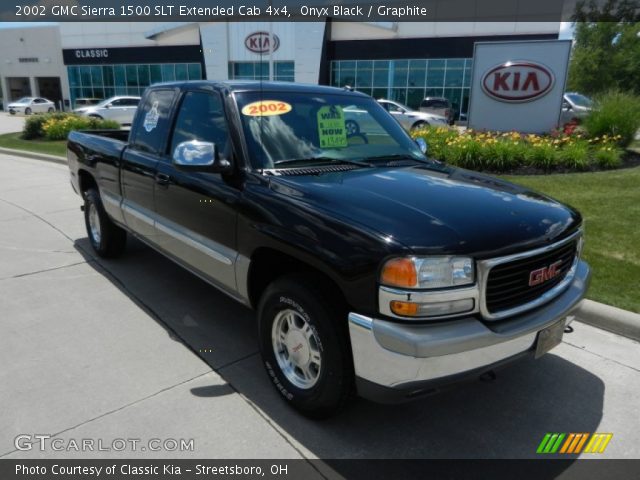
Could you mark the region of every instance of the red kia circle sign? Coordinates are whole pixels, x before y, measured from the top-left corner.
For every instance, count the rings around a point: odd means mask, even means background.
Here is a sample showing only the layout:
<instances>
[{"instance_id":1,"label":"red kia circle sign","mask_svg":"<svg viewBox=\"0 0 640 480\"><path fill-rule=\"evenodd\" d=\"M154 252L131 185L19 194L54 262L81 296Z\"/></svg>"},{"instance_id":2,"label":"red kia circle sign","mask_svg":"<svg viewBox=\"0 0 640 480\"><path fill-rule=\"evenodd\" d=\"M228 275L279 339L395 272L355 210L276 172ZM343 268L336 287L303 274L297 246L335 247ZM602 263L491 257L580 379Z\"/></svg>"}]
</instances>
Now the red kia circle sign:
<instances>
[{"instance_id":1,"label":"red kia circle sign","mask_svg":"<svg viewBox=\"0 0 640 480\"><path fill-rule=\"evenodd\" d=\"M528 102L533 101L545 95L553 88L555 81L554 74L549 68L542 64L530 61L509 61L490 68L483 76L481 84L485 93L496 100L504 102Z\"/></svg>"},{"instance_id":2,"label":"red kia circle sign","mask_svg":"<svg viewBox=\"0 0 640 480\"><path fill-rule=\"evenodd\" d=\"M273 33L270 38L269 32L259 31L249 34L245 39L245 47L252 52L262 54L270 51L275 52L279 48L280 42L279 37ZM273 40L273 45L271 45L271 37Z\"/></svg>"}]
</instances>

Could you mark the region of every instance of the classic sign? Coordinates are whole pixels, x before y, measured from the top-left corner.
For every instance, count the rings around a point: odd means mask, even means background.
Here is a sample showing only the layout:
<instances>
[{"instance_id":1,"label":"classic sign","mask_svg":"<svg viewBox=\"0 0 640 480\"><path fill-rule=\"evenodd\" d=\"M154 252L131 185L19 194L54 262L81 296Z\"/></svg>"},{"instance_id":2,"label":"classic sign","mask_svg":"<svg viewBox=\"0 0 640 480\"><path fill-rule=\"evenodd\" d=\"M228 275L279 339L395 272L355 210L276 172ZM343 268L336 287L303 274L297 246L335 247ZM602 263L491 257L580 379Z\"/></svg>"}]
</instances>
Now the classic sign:
<instances>
[{"instance_id":1,"label":"classic sign","mask_svg":"<svg viewBox=\"0 0 640 480\"><path fill-rule=\"evenodd\" d=\"M274 53L279 47L280 41L278 36L274 34L270 35L273 39L273 45L271 45L271 39L268 32L258 31L247 36L244 43L247 49L255 53L267 53L271 50Z\"/></svg>"},{"instance_id":2,"label":"classic sign","mask_svg":"<svg viewBox=\"0 0 640 480\"><path fill-rule=\"evenodd\" d=\"M546 95L553 87L555 80L553 72L543 64L525 61L510 61L489 69L482 78L482 87L485 93L496 100L504 102L529 102Z\"/></svg>"}]
</instances>

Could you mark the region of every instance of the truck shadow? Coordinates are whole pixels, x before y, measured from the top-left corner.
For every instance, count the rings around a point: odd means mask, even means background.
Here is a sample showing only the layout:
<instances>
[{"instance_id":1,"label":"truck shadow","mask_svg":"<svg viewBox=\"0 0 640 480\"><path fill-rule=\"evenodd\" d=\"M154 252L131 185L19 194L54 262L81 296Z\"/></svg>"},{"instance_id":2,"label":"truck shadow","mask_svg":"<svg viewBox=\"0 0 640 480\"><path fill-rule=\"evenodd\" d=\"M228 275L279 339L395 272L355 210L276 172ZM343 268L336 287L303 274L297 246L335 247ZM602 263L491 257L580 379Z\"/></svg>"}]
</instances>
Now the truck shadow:
<instances>
[{"instance_id":1,"label":"truck shadow","mask_svg":"<svg viewBox=\"0 0 640 480\"><path fill-rule=\"evenodd\" d=\"M93 267L154 318L174 340L181 342L224 378L229 385L194 388L191 393L211 402L211 408L215 408L215 397L240 392L305 449L321 459L384 458L539 458L535 451L546 432L595 432L602 418L604 384L598 377L555 354L549 354L538 360L525 360L514 367L508 367L497 372L497 380L490 382L471 382L433 396L403 405L381 405L358 399L341 415L325 421L311 421L297 414L282 401L265 374L257 349L257 330L253 312L235 302L151 249L134 240L129 244L123 260L107 261L93 257L87 239L78 239L74 245ZM364 468L350 463L326 461L335 471L347 473L350 468ZM558 473L570 464L565 462L555 462Z\"/></svg>"}]
</instances>

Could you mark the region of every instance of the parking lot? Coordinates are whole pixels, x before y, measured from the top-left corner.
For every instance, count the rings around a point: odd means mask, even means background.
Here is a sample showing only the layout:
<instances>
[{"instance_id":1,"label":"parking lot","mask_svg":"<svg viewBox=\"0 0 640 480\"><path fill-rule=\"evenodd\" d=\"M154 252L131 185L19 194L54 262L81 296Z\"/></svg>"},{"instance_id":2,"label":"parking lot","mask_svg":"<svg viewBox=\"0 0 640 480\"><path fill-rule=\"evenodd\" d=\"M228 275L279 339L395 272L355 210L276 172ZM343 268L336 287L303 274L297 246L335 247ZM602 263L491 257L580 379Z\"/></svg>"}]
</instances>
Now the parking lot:
<instances>
[{"instance_id":1,"label":"parking lot","mask_svg":"<svg viewBox=\"0 0 640 480\"><path fill-rule=\"evenodd\" d=\"M399 406L383 406L358 399L347 411L328 421L316 422L305 419L287 407L269 383L258 355L254 314L139 242L130 241L125 256L113 262L95 258L86 237L79 198L70 188L66 166L5 155L0 155L0 364L0 458L174 457L179 458L532 458L545 432L612 432L614 436L602 458L639 458L640 431L637 427L637 399L640 392L640 350L636 342L577 322L563 344L538 361L529 360L499 372L494 382L474 382L416 402ZM59 452L17 449L13 439L20 434L51 434L63 439L165 438L194 439L194 451Z\"/></svg>"}]
</instances>

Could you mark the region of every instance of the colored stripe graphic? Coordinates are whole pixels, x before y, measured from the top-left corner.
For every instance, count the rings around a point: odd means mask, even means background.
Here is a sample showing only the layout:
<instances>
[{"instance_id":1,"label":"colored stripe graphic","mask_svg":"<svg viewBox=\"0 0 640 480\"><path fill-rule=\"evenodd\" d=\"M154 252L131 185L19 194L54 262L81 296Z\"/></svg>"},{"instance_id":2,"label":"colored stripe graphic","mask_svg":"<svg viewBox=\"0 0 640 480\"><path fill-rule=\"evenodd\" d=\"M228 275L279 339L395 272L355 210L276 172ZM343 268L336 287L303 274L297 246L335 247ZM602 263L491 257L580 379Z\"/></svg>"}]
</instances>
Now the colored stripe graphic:
<instances>
[{"instance_id":1,"label":"colored stripe graphic","mask_svg":"<svg viewBox=\"0 0 640 480\"><path fill-rule=\"evenodd\" d=\"M546 433L538 447L536 452L540 454L553 454L557 453L562 454L599 453L604 452L613 435L612 433L568 433ZM585 443L587 447L583 450Z\"/></svg>"},{"instance_id":2,"label":"colored stripe graphic","mask_svg":"<svg viewBox=\"0 0 640 480\"><path fill-rule=\"evenodd\" d=\"M584 453L603 453L605 450L613 435L612 433L595 433L591 438L585 449Z\"/></svg>"}]
</instances>

